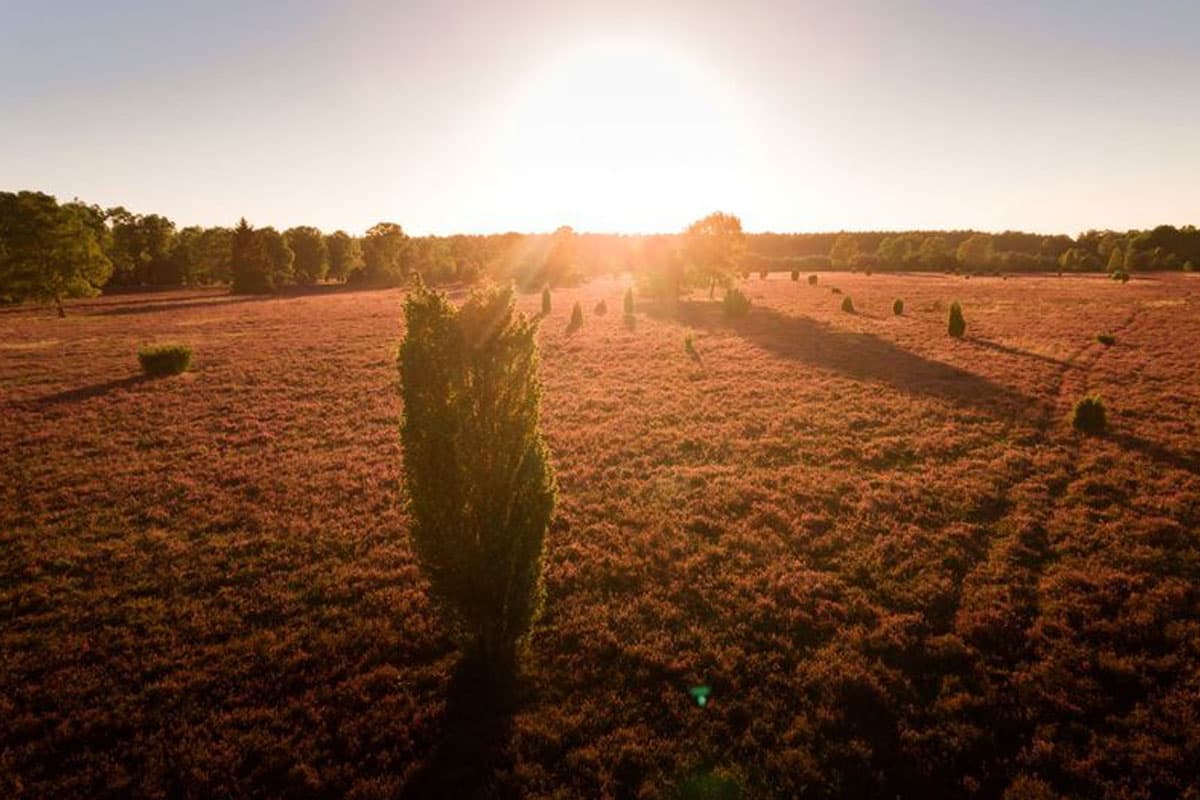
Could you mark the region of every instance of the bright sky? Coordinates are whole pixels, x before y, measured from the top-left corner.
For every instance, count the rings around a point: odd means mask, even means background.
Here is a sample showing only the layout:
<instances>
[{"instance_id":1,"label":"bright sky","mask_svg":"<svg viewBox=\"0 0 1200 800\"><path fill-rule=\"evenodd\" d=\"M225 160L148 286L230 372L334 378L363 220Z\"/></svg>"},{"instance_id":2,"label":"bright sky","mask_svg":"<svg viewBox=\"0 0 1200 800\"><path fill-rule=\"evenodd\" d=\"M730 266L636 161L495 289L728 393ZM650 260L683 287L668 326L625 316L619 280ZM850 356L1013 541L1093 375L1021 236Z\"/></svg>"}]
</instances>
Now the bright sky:
<instances>
[{"instance_id":1,"label":"bright sky","mask_svg":"<svg viewBox=\"0 0 1200 800\"><path fill-rule=\"evenodd\" d=\"M738 213L748 230L968 228L1066 232L1200 222L1200 3L1195 0L951 0L660 2L294 0L271 2L208 0L0 0L0 189L36 188L69 198L166 214L181 224L232 224L242 214L258 225L310 224L359 232L380 220L397 221L414 234L517 230L672 231L715 209Z\"/></svg>"}]
</instances>

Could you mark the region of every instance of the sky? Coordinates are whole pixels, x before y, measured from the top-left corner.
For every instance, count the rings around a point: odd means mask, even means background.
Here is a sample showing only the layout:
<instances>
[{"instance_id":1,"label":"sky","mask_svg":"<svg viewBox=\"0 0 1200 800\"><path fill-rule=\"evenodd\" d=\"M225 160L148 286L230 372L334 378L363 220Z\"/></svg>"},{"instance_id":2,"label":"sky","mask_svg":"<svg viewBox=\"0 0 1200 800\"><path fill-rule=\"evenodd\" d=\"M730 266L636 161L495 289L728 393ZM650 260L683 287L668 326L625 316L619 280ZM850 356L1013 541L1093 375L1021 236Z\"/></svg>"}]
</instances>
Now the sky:
<instances>
[{"instance_id":1,"label":"sky","mask_svg":"<svg viewBox=\"0 0 1200 800\"><path fill-rule=\"evenodd\" d=\"M32 189L194 224L313 225L359 233L380 220L395 221L413 235L551 230L564 223L580 231L672 232L716 209L738 214L749 231L1009 229L1062 233L1200 223L1200 9L1196 0L966 0L667 2L293 0L289 2L0 0L0 190Z\"/></svg>"}]
</instances>

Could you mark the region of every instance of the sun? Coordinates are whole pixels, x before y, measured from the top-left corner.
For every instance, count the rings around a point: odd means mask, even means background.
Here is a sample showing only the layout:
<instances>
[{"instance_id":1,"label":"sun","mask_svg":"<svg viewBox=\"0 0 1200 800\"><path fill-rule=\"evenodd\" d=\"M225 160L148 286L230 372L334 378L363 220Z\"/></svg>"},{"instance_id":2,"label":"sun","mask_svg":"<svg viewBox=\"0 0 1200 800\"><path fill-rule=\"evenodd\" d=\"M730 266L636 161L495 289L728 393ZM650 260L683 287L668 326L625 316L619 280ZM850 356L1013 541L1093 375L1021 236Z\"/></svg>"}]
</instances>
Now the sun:
<instances>
[{"instance_id":1,"label":"sun","mask_svg":"<svg viewBox=\"0 0 1200 800\"><path fill-rule=\"evenodd\" d=\"M604 40L578 45L543 64L519 89L503 112L500 158L507 172L511 204L535 229L569 223L579 229L634 232L674 230L693 217L728 203L738 186L739 167L752 148L745 113L722 76L678 50L645 40Z\"/></svg>"}]
</instances>

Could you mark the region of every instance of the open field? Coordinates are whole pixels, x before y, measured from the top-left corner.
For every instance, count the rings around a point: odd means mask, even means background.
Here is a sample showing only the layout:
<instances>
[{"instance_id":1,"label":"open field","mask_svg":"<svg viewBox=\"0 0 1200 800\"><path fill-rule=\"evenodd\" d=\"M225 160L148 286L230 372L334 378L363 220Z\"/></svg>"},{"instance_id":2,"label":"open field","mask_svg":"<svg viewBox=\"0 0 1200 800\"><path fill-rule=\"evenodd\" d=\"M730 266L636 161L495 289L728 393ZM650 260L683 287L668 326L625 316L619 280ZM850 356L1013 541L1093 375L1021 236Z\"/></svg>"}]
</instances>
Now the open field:
<instances>
[{"instance_id":1,"label":"open field","mask_svg":"<svg viewBox=\"0 0 1200 800\"><path fill-rule=\"evenodd\" d=\"M496 796L633 797L822 796L1200 797L1200 279L1181 274L1140 276L1125 286L1099 277L976 277L823 274L816 288L780 275L744 282L754 306L748 318L729 321L701 294L672 312L643 302L632 330L619 313L625 283L608 278L557 292L541 333L544 423L561 490L546 550L547 611L535 635L525 691L511 716L463 723L450 685L456 654L429 606L405 537L395 366L402 293L333 291L264 300L206 292L113 296L71 305L66 320L32 308L0 310L0 796L14 797L392 797L437 787L452 797L483 781ZM138 344L181 340L196 350L190 373L147 381L137 374ZM1084 438L1065 421L1075 400L1094 391L1108 402L1110 433ZM961 300L969 328L962 342L946 336L947 306ZM580 332L564 331L575 298L588 315ZM832 285L851 295L859 313L843 314ZM702 709L687 694L696 683L713 687ZM699 359L683 350L690 331Z\"/></svg>"}]
</instances>

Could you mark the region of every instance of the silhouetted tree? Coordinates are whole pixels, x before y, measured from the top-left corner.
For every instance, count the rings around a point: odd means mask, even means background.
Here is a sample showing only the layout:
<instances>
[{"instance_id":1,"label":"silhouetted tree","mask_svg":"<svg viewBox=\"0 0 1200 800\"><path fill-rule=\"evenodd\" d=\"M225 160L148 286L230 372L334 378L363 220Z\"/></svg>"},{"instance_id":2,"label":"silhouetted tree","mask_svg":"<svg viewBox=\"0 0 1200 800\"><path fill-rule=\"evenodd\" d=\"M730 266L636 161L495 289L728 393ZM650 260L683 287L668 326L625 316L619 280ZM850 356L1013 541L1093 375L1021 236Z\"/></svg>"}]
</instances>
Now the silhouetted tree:
<instances>
[{"instance_id":1,"label":"silhouetted tree","mask_svg":"<svg viewBox=\"0 0 1200 800\"><path fill-rule=\"evenodd\" d=\"M257 294L273 292L276 288L275 279L271 261L267 254L264 241L243 217L233 232L231 244L232 292L240 294Z\"/></svg>"},{"instance_id":2,"label":"silhouetted tree","mask_svg":"<svg viewBox=\"0 0 1200 800\"><path fill-rule=\"evenodd\" d=\"M738 271L738 260L745 248L743 232L740 219L734 215L721 212L715 212L691 224L683 233L683 251L686 259L692 267L700 284L708 286L710 298L718 285L728 287L732 285Z\"/></svg>"},{"instance_id":3,"label":"silhouetted tree","mask_svg":"<svg viewBox=\"0 0 1200 800\"><path fill-rule=\"evenodd\" d=\"M513 669L542 602L542 550L555 499L555 480L539 427L540 397L534 323L514 313L513 289L493 287L474 291L460 309L455 309L444 296L421 285L405 299L406 332L398 353L403 411L401 429L405 463L404 473L414 549L434 595L466 648L489 676L502 677Z\"/></svg>"}]
</instances>

